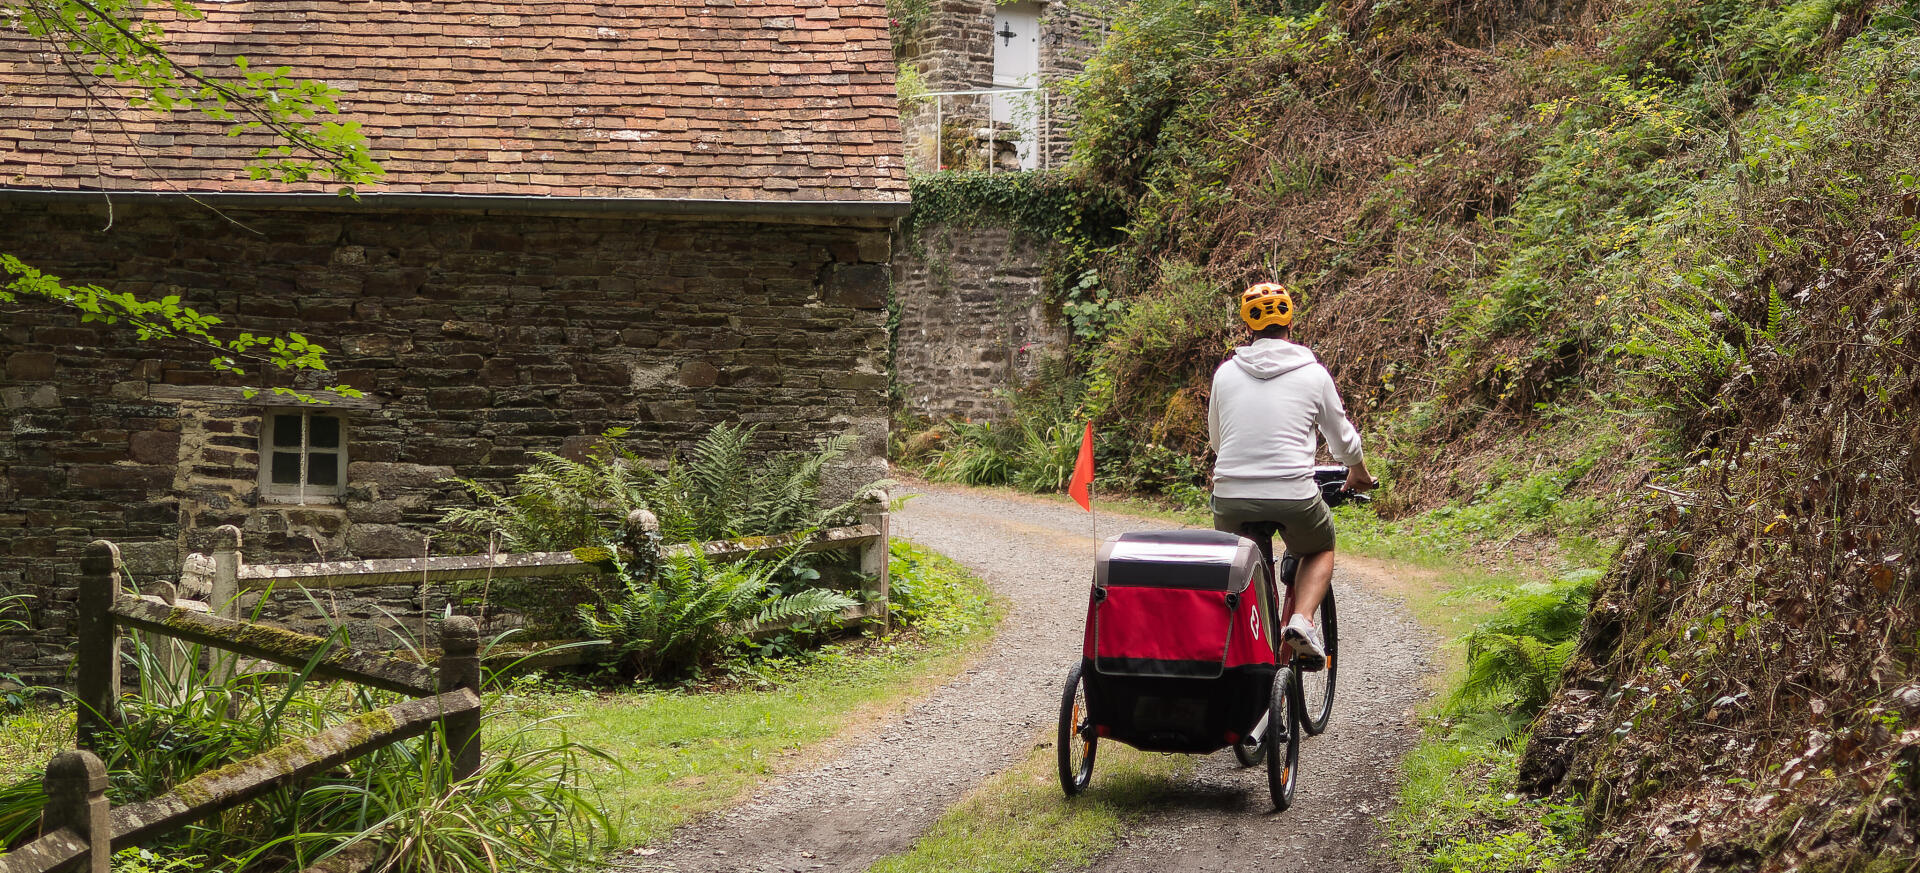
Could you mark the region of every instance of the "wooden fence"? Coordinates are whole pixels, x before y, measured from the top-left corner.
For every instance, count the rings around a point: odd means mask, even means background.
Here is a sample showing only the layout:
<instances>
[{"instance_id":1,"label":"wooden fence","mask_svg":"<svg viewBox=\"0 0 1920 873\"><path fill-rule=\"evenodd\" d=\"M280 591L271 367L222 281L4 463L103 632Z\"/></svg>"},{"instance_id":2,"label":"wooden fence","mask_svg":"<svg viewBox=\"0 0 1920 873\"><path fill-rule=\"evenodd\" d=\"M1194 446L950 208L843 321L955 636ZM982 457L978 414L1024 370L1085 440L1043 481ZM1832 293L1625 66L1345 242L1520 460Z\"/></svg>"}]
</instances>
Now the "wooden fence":
<instances>
[{"instance_id":1,"label":"wooden fence","mask_svg":"<svg viewBox=\"0 0 1920 873\"><path fill-rule=\"evenodd\" d=\"M0 873L109 872L112 851L132 846L441 725L455 780L477 774L481 760L481 674L478 625L467 616L451 616L442 623L437 668L342 646L336 641L240 619L239 594L291 583L313 589L598 573L599 567L567 553L461 556L276 565L246 565L240 555L240 530L228 525L219 529L212 597L205 603L126 592L118 546L103 540L92 543L82 561L76 620L75 686L80 748L54 757L43 779L48 798L39 838L0 856ZM168 637L412 697L232 765L194 777L158 798L114 809L106 798L107 774L93 750L119 716L121 632L128 629ZM887 522L884 497L870 504L859 525L824 530L808 537L779 536L658 548L658 526L649 513L636 512L627 519L628 546L640 561L654 561L699 549L709 560L726 561L779 552L859 549L866 598L840 618L847 623L886 618L888 595ZM545 665L583 658L579 646L532 660Z\"/></svg>"},{"instance_id":2,"label":"wooden fence","mask_svg":"<svg viewBox=\"0 0 1920 873\"><path fill-rule=\"evenodd\" d=\"M245 564L241 557L239 529L229 526L221 528L213 552L214 576L210 602L225 617L239 619L241 595L294 586L315 590L401 585L427 585L459 581L574 576L602 571L602 566L566 552L455 556L265 565ZM871 619L887 625L889 608L889 524L886 493L878 492L864 502L859 525L824 529L805 536L793 534L659 546L659 524L651 512L636 510L624 521L627 557L651 564L700 551L711 562L737 561L795 551L803 553L850 550L858 551L863 601L840 615L839 626L850 627ZM602 657L602 651L579 640L555 640L532 653L517 649L496 654L490 662L510 661L526 669L587 662Z\"/></svg>"},{"instance_id":3,"label":"wooden fence","mask_svg":"<svg viewBox=\"0 0 1920 873\"><path fill-rule=\"evenodd\" d=\"M455 780L471 777L480 769L480 677L478 626L469 618L457 615L443 622L438 669L373 653L340 648L335 641L236 620L123 590L123 569L117 545L96 540L83 558L77 612L75 679L80 748L54 757L43 781L48 798L39 838L0 857L0 873L53 873L70 870L108 873L112 852L148 840L441 725ZM359 716L327 730L289 742L238 763L196 776L157 798L117 808L108 806L106 768L92 751L119 716L121 630L133 629L185 640L298 669L314 664L314 675L361 683L415 697Z\"/></svg>"}]
</instances>

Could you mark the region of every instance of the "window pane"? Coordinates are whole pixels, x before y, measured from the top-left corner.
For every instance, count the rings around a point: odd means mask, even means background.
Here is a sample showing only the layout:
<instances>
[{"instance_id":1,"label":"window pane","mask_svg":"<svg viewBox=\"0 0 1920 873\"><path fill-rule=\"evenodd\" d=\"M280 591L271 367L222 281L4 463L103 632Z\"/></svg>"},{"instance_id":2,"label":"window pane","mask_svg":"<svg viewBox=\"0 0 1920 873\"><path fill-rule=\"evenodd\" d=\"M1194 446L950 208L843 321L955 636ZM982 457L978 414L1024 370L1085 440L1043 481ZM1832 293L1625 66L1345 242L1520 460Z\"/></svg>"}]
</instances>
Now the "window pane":
<instances>
[{"instance_id":1,"label":"window pane","mask_svg":"<svg viewBox=\"0 0 1920 873\"><path fill-rule=\"evenodd\" d=\"M299 452L274 452L272 456L271 471L271 483L278 485L299 485L300 456Z\"/></svg>"},{"instance_id":2,"label":"window pane","mask_svg":"<svg viewBox=\"0 0 1920 873\"><path fill-rule=\"evenodd\" d=\"M301 416L296 414L279 414L273 416L273 445L278 446L299 447L301 443Z\"/></svg>"},{"instance_id":3,"label":"window pane","mask_svg":"<svg viewBox=\"0 0 1920 873\"><path fill-rule=\"evenodd\" d=\"M309 447L318 448L338 448L339 442L341 421L338 417L314 415L309 418Z\"/></svg>"},{"instance_id":4,"label":"window pane","mask_svg":"<svg viewBox=\"0 0 1920 873\"><path fill-rule=\"evenodd\" d=\"M332 487L337 483L338 463L338 454L314 453L308 456L308 485ZM318 423L317 417L313 422Z\"/></svg>"}]
</instances>

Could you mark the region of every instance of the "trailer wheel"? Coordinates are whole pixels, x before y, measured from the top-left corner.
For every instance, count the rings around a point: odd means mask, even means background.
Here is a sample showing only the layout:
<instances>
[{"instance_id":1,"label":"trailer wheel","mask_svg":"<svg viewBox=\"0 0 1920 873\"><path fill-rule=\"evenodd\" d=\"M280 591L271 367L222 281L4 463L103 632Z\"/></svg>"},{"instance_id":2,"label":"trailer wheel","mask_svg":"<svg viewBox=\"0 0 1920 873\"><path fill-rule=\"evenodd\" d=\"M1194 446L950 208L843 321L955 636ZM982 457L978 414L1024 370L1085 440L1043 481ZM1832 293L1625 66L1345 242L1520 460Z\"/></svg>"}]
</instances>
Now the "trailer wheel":
<instances>
[{"instance_id":1,"label":"trailer wheel","mask_svg":"<svg viewBox=\"0 0 1920 873\"><path fill-rule=\"evenodd\" d=\"M1265 736L1267 751L1267 771L1270 794L1276 812L1286 811L1292 803L1298 779L1298 761L1301 732L1299 721L1299 708L1295 694L1290 693L1295 680L1292 668L1282 668L1276 673L1269 703L1268 728Z\"/></svg>"},{"instance_id":2,"label":"trailer wheel","mask_svg":"<svg viewBox=\"0 0 1920 873\"><path fill-rule=\"evenodd\" d=\"M1076 666L1070 673L1063 695L1056 743L1059 775L1062 789L1067 796L1071 797L1082 793L1089 785L1097 750L1098 737L1093 732L1087 700L1086 685L1082 676L1083 666Z\"/></svg>"},{"instance_id":3,"label":"trailer wheel","mask_svg":"<svg viewBox=\"0 0 1920 873\"><path fill-rule=\"evenodd\" d=\"M1232 746L1235 756L1240 766L1244 768L1249 768L1259 765L1265 758L1267 751L1266 745L1261 741L1248 739L1237 742Z\"/></svg>"}]
</instances>

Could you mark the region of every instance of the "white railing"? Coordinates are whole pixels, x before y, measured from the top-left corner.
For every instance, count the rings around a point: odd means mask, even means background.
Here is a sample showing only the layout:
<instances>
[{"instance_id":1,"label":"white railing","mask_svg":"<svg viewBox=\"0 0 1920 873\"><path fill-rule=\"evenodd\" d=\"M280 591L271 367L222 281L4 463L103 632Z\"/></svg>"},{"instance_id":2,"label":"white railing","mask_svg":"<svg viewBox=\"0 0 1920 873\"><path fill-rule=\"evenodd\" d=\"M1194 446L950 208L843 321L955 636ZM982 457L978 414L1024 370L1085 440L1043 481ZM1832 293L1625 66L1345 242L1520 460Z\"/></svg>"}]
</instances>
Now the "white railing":
<instances>
[{"instance_id":1,"label":"white railing","mask_svg":"<svg viewBox=\"0 0 1920 873\"><path fill-rule=\"evenodd\" d=\"M986 170L990 174L996 171L999 144L1003 142L1015 143L1016 151L1022 143L1029 147L1030 155L1021 158L1021 169L1050 169L1052 132L1049 95L1045 87L954 90L926 92L920 96L934 100L932 170L946 170L941 158L945 155L945 119L948 99L963 97L988 97L989 105L985 125L987 138L984 144ZM1014 125L1015 137L1000 137L1000 125L1003 121ZM1030 95L1026 107L1017 107L1013 101L1016 95ZM1023 109L1030 126L1020 125L1019 109ZM1032 102L1038 102L1037 112Z\"/></svg>"}]
</instances>

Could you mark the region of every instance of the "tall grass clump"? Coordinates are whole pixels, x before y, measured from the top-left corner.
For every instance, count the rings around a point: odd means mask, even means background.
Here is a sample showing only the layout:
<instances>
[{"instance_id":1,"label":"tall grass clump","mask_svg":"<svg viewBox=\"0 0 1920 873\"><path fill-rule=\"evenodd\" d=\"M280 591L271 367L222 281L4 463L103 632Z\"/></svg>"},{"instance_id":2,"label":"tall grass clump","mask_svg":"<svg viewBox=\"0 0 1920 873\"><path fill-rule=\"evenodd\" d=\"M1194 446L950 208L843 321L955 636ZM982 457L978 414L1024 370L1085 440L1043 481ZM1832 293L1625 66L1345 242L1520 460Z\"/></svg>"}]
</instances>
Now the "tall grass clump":
<instances>
[{"instance_id":1,"label":"tall grass clump","mask_svg":"<svg viewBox=\"0 0 1920 873\"><path fill-rule=\"evenodd\" d=\"M29 597L21 594L0 594L0 638L16 632L29 630L28 618ZM18 710L26 705L33 691L33 687L19 675L0 669L0 718Z\"/></svg>"}]
</instances>

